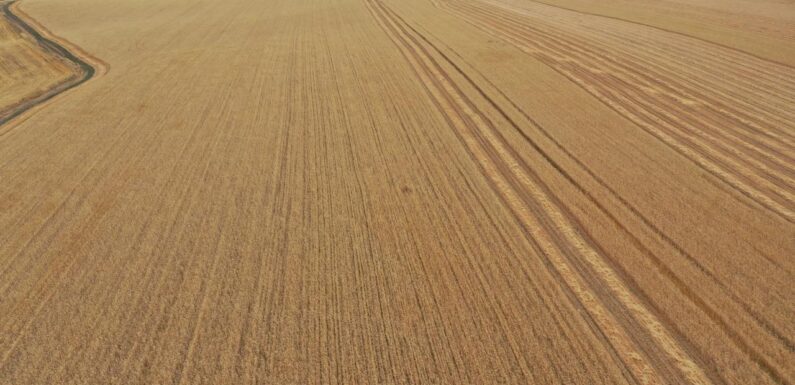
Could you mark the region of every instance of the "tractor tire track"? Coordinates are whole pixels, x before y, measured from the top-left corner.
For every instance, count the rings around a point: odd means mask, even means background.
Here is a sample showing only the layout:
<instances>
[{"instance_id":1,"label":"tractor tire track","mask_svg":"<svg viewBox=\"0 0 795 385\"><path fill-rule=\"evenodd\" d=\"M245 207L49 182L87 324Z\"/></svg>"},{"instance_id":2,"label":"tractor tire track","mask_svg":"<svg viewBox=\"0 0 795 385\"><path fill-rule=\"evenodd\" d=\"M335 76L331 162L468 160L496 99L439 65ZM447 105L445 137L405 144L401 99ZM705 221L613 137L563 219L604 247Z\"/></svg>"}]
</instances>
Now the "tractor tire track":
<instances>
[{"instance_id":1,"label":"tractor tire track","mask_svg":"<svg viewBox=\"0 0 795 385\"><path fill-rule=\"evenodd\" d=\"M789 191L793 183L791 162L786 161L791 146L788 140L763 143L758 139L750 142L747 138L752 133L736 135L746 124L732 124L732 120L717 120L722 115L714 113L704 115L685 106L676 99L690 98L668 85L682 83L659 76L652 77L636 71L612 59L610 54L590 51L585 43L573 43L570 34L559 33L554 35L539 30L528 23L504 19L512 15L493 6L455 2L438 3L445 11L452 12L475 26L512 44L548 65L582 87L601 101L674 149L748 197L791 222L795 219L795 198ZM673 98L664 98L652 95L631 83L631 79L637 79L658 89L671 91ZM608 74L596 73L587 68L611 66L619 73L628 73L629 82ZM700 102L720 111L726 109L725 105L713 103L707 98ZM720 129L727 126L734 127L731 133ZM765 151L771 144L778 148L773 151Z\"/></svg>"},{"instance_id":2,"label":"tractor tire track","mask_svg":"<svg viewBox=\"0 0 795 385\"><path fill-rule=\"evenodd\" d=\"M745 353L778 382L785 382L780 371L744 337L707 301L687 285L680 276L656 255L630 228L625 225L592 194L587 190L556 162L523 130L517 127L516 131L557 170L619 228L631 238L633 243L681 293L702 311L731 338L741 351ZM546 130L481 73L470 66L471 69L479 74L481 79L487 83L537 130L603 188L648 229L680 255L690 262L712 282L744 311L764 330L788 350L795 350L795 344L786 334L771 324L711 271L680 245L656 226L633 205L612 188L598 175L566 148ZM619 265L616 269L622 272L621 276L628 281L634 281ZM666 324L675 329L678 335L683 333L667 319ZM644 294L644 301L656 309L658 308ZM632 286L635 292L644 293L634 282ZM456 54L458 60L466 63L465 59ZM572 218L579 223L575 216L571 214ZM780 268L784 268L771 261L769 261ZM663 316L663 312L657 312Z\"/></svg>"},{"instance_id":3,"label":"tractor tire track","mask_svg":"<svg viewBox=\"0 0 795 385\"><path fill-rule=\"evenodd\" d=\"M494 184L495 190L503 197L544 252L550 258L567 285L575 292L602 329L610 336L611 343L617 344L623 360L636 377L652 384L661 371L667 376L679 374L693 383L711 383L708 378L668 333L657 318L632 294L587 238L583 236L537 175L518 159L487 117L477 109L436 61L419 40L403 26L401 20L376 2L367 4L377 10L373 12L383 18L382 23L417 71L434 99L442 106L441 111L451 119L466 145ZM630 329L640 329L649 334L660 351L640 351L636 335L630 335ZM631 316L632 320L612 318L623 312L608 311L606 307L622 306ZM668 355L667 359L646 361L649 354L662 354ZM671 358L676 369L658 366ZM643 347L650 348L647 342Z\"/></svg>"},{"instance_id":4,"label":"tractor tire track","mask_svg":"<svg viewBox=\"0 0 795 385\"><path fill-rule=\"evenodd\" d=\"M8 133L10 129L3 130L4 126L34 108L45 104L59 95L77 87L91 79L96 75L106 73L108 67L99 60L88 55L62 39L56 37L18 8L18 0L0 4L0 12L6 20L34 39L40 48L50 54L66 60L73 64L78 70L77 77L60 84L28 100L24 100L5 111L0 111L0 137Z\"/></svg>"}]
</instances>

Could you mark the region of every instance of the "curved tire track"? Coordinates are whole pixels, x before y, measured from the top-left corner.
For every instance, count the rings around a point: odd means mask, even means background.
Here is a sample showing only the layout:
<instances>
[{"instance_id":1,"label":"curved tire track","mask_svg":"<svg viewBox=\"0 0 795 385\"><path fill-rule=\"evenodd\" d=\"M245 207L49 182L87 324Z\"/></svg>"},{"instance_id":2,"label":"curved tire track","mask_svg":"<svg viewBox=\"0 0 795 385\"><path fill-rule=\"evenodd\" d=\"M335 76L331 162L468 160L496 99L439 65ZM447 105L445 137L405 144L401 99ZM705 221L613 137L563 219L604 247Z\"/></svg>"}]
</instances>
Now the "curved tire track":
<instances>
[{"instance_id":1,"label":"curved tire track","mask_svg":"<svg viewBox=\"0 0 795 385\"><path fill-rule=\"evenodd\" d=\"M86 82L99 73L104 73L104 65L96 59L84 57L82 53L72 52L61 39L56 38L23 12L18 9L18 0L0 4L0 11L6 20L32 37L44 51L69 61L79 69L78 78L70 80L60 84L29 100L23 101L13 106L7 111L0 111L0 128L31 109L47 102L59 95ZM99 63L99 70L88 61ZM11 130L0 131L1 137Z\"/></svg>"}]
</instances>

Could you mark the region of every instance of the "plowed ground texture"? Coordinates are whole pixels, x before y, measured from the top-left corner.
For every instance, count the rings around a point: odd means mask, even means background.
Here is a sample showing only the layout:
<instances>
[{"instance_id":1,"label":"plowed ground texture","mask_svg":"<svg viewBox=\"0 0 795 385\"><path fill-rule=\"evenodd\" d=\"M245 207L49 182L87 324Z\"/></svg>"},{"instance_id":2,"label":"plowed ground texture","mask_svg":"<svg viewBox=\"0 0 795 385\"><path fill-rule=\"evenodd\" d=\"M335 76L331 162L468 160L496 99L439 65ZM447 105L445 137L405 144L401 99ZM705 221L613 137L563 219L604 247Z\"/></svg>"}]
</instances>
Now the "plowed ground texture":
<instances>
[{"instance_id":1,"label":"plowed ground texture","mask_svg":"<svg viewBox=\"0 0 795 385\"><path fill-rule=\"evenodd\" d=\"M499 0L23 0L8 9L30 26L87 63L105 63L95 76L65 92L58 85L81 73L63 52L40 43L6 16L0 23L0 112L47 94L48 99L0 126L0 384L794 384L795 376L795 3L782 0L663 0L659 1Z\"/></svg>"}]
</instances>

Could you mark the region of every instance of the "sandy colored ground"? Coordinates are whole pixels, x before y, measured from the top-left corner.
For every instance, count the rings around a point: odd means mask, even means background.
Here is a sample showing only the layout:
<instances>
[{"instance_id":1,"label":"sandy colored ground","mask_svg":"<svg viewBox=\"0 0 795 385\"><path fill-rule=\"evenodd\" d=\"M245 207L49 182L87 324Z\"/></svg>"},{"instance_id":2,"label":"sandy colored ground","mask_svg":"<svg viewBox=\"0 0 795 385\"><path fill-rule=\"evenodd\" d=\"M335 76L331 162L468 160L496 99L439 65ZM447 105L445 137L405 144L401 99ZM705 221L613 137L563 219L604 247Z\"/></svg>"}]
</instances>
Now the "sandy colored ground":
<instances>
[{"instance_id":1,"label":"sandy colored ground","mask_svg":"<svg viewBox=\"0 0 795 385\"><path fill-rule=\"evenodd\" d=\"M20 24L22 20L14 17L17 5L0 0L0 124L7 122L40 101L80 81L85 76L82 68L56 52L41 45L37 40L38 36L32 35ZM0 127L1 136L6 127Z\"/></svg>"},{"instance_id":2,"label":"sandy colored ground","mask_svg":"<svg viewBox=\"0 0 795 385\"><path fill-rule=\"evenodd\" d=\"M0 129L0 384L795 384L795 106L795 71L791 43L795 4L783 1L687 1L471 0L73 0L24 0L19 8L97 70L97 75ZM58 58L21 62L18 80L51 79ZM14 58L47 54L34 46L5 42L0 47ZM2 85L2 100L24 99L27 88Z\"/></svg>"}]
</instances>

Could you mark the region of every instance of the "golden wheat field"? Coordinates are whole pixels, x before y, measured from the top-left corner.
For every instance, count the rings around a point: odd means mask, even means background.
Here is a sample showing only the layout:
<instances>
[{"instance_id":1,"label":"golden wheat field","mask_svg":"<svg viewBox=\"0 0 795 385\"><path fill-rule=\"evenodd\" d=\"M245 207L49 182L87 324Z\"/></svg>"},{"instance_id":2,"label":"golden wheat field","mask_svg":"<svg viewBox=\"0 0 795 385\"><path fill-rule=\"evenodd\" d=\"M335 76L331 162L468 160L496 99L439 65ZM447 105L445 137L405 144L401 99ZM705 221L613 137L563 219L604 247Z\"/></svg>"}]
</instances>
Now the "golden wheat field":
<instances>
[{"instance_id":1,"label":"golden wheat field","mask_svg":"<svg viewBox=\"0 0 795 385\"><path fill-rule=\"evenodd\" d=\"M0 3L0 384L795 384L795 1L786 0L23 0Z\"/></svg>"}]
</instances>

